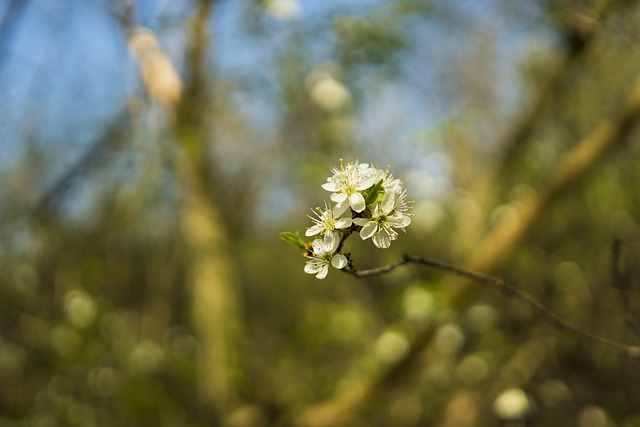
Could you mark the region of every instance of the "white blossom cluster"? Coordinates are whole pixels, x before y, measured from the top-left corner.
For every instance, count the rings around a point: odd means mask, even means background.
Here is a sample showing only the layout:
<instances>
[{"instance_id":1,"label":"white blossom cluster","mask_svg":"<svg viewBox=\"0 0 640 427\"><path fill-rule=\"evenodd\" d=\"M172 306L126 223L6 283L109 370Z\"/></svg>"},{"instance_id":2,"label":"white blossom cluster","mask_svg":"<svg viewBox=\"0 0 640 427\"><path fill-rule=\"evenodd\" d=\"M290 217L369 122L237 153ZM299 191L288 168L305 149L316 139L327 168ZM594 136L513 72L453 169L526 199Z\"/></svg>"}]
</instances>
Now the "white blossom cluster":
<instances>
[{"instance_id":1,"label":"white blossom cluster","mask_svg":"<svg viewBox=\"0 0 640 427\"><path fill-rule=\"evenodd\" d=\"M305 236L315 236L315 241L305 245L307 261L303 271L315 275L319 280L327 276L330 265L340 270L349 265L349 261L345 255L338 253L344 239L352 233L358 233L363 240L371 238L377 248L388 248L393 240L397 239L398 234L397 229L404 230L411 222L411 216L408 212L413 206L413 202L408 200L406 190L402 181L396 178L388 170L383 170L365 163L353 162L341 163L339 168L332 168L333 175L321 187L331 193L330 197L331 203L326 203L324 209L317 208L310 217L315 224L306 230Z\"/></svg>"}]
</instances>

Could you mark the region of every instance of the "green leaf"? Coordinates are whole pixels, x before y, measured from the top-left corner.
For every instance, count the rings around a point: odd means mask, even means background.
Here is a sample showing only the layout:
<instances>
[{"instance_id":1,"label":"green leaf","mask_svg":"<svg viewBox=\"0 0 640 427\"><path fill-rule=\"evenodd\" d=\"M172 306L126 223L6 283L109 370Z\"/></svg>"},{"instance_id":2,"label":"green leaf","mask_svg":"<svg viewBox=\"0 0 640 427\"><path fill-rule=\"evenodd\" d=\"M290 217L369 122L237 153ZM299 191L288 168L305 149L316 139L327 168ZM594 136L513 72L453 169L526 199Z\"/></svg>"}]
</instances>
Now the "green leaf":
<instances>
[{"instance_id":1,"label":"green leaf","mask_svg":"<svg viewBox=\"0 0 640 427\"><path fill-rule=\"evenodd\" d=\"M291 232L283 232L279 233L279 238L284 242L292 245L304 250L305 248L305 242L299 237L299 233L297 230L295 233Z\"/></svg>"},{"instance_id":2,"label":"green leaf","mask_svg":"<svg viewBox=\"0 0 640 427\"><path fill-rule=\"evenodd\" d=\"M363 193L363 197L365 198L365 202L368 207L383 199L384 193L384 189L382 185L383 180L381 179L374 185L368 190Z\"/></svg>"}]
</instances>

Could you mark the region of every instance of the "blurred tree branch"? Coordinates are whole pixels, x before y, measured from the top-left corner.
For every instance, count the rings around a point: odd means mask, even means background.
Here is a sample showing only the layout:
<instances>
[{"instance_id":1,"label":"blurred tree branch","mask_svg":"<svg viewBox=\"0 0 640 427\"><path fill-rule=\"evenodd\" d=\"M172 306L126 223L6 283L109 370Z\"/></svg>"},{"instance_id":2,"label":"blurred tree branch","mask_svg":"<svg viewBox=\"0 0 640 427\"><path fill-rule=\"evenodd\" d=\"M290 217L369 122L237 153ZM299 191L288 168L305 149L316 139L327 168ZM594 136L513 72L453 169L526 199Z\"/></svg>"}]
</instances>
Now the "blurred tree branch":
<instances>
[{"instance_id":1,"label":"blurred tree branch","mask_svg":"<svg viewBox=\"0 0 640 427\"><path fill-rule=\"evenodd\" d=\"M622 104L614 115L604 120L589 134L576 144L577 145L562 157L554 171L540 190L515 202L510 213L505 214L501 221L478 242L473 256L467 261L466 266L469 270L493 271L509 254L514 247L523 239L549 207L585 176L613 148L625 142L640 113L640 76L633 84ZM463 284L450 293L450 300L455 307L461 305L472 288Z\"/></svg>"},{"instance_id":2,"label":"blurred tree branch","mask_svg":"<svg viewBox=\"0 0 640 427\"><path fill-rule=\"evenodd\" d=\"M636 0L604 0L596 4L589 15L583 13L573 12L564 21L564 26L563 30L566 41L566 48L559 59L550 67L547 75L535 90L530 91L532 97L520 113L519 117L515 119L513 127L507 133L499 145L504 148L501 160L500 158L499 170L504 170L508 165L513 164L513 160L522 149L538 122L545 107L555 95L557 87L567 73L582 57L586 49L599 32L604 22L617 10L634 2Z\"/></svg>"},{"instance_id":3,"label":"blurred tree branch","mask_svg":"<svg viewBox=\"0 0 640 427\"><path fill-rule=\"evenodd\" d=\"M504 281L501 277L488 275L457 267L427 258L419 257L405 256L401 261L382 267L366 270L351 269L345 271L359 278L373 276L387 273L401 266L408 264L418 264L444 271L486 286L494 289L509 297L513 297L531 309L538 315L557 328L571 333L584 340L595 342L609 349L631 357L640 357L640 346L628 345L593 334L571 325L530 296Z\"/></svg>"},{"instance_id":4,"label":"blurred tree branch","mask_svg":"<svg viewBox=\"0 0 640 427\"><path fill-rule=\"evenodd\" d=\"M116 149L126 138L130 129L131 121L129 111L125 109L106 127L102 135L95 139L82 155L68 167L40 194L36 194L34 198L29 200L27 204L20 209L15 209L15 206L7 205L0 210L0 222L3 228L10 228L19 217L35 217L45 221L55 210L56 206L74 184L82 177L97 167L111 149Z\"/></svg>"},{"instance_id":5,"label":"blurred tree branch","mask_svg":"<svg viewBox=\"0 0 640 427\"><path fill-rule=\"evenodd\" d=\"M594 343L606 349L634 358L640 358L640 346L625 344L584 330L569 324L556 314L530 296L504 281L501 277L488 275L453 266L442 262L422 257L416 257L405 255L402 260L381 267L364 270L358 270L352 266L344 271L358 278L363 278L386 274L404 265L416 264L439 270L465 278L498 291L508 297L513 297L528 307L538 316L556 328L564 331L587 343ZM395 364L378 376L345 392L336 398L309 408L295 421L294 425L308 427L339 425L345 421L347 415L362 408L379 393L406 371L414 362L433 336L433 328L425 328L412 342L409 351ZM545 339L546 344L542 346L540 337L536 337L530 344L520 348L517 354L526 353L531 360L531 353L527 347L532 347L537 351L552 351L555 343L555 339ZM500 370L500 377L509 377L514 375L509 371L515 364L521 372L522 365L516 355L511 363ZM458 425L445 417L445 425ZM496 395L500 390L494 386L491 395ZM479 400L482 396L474 395L465 397ZM456 397L464 393L464 389L455 393ZM532 359L541 363L541 357ZM526 366L530 370L535 367ZM454 396L449 401L455 401ZM526 381L521 378L519 382Z\"/></svg>"},{"instance_id":6,"label":"blurred tree branch","mask_svg":"<svg viewBox=\"0 0 640 427\"><path fill-rule=\"evenodd\" d=\"M128 134L131 130L131 123L130 112L125 108L105 130L103 134L92 143L92 144L78 160L67 169L40 197L35 206L35 214L43 217L50 214L58 201L73 184L80 177L93 169L110 150L117 147L122 144Z\"/></svg>"}]
</instances>

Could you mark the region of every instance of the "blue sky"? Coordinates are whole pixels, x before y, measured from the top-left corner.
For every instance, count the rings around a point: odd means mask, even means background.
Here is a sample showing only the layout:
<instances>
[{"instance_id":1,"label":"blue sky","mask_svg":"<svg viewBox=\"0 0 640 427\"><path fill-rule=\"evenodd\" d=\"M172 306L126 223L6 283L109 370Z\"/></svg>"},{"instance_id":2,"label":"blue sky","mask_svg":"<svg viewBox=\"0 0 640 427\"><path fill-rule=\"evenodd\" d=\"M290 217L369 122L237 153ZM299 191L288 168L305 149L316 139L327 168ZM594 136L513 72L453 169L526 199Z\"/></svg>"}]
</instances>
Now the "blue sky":
<instances>
[{"instance_id":1,"label":"blue sky","mask_svg":"<svg viewBox=\"0 0 640 427\"><path fill-rule=\"evenodd\" d=\"M99 3L78 1L30 1L19 20L8 22L10 36L0 41L0 50L3 60L0 64L0 91L5 102L0 104L0 167L6 167L14 162L28 143L45 150L52 161L52 175L56 175L76 159L102 130L102 126L110 121L126 101L127 81L131 73L131 63L126 52L122 50L123 39Z\"/></svg>"}]
</instances>

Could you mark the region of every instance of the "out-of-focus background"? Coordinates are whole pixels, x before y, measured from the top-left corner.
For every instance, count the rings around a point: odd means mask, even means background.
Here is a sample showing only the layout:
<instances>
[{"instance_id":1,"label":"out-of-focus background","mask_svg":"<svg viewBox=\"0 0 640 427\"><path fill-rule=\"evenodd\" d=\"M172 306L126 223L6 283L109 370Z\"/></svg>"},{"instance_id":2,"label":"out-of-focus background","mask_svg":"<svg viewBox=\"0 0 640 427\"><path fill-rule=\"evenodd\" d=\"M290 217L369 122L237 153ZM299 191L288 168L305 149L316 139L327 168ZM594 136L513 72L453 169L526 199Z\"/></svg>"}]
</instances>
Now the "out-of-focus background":
<instances>
[{"instance_id":1,"label":"out-of-focus background","mask_svg":"<svg viewBox=\"0 0 640 427\"><path fill-rule=\"evenodd\" d=\"M538 300L570 324L613 341L640 343L640 137L636 124L640 111L640 4L631 0L397 0L393 1L229 0L0 0L0 426L528 426L630 427L640 425L640 361L553 327L524 305L495 291L413 264L380 276L360 280L333 269L322 282L303 272L303 254L277 240L279 230L304 231L312 222L305 216L329 196L320 186L341 158L391 166L416 202L412 224L387 251L351 238L345 245L360 269L382 266L408 253L499 276Z\"/></svg>"}]
</instances>

